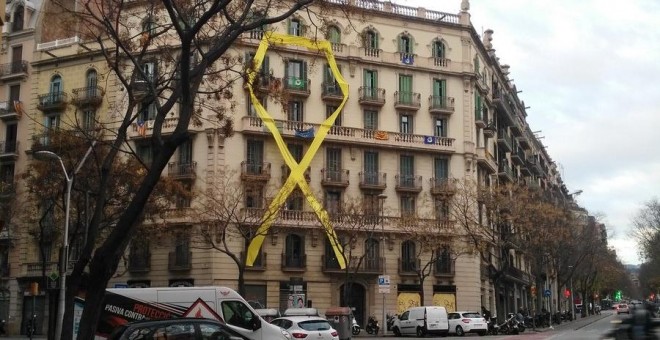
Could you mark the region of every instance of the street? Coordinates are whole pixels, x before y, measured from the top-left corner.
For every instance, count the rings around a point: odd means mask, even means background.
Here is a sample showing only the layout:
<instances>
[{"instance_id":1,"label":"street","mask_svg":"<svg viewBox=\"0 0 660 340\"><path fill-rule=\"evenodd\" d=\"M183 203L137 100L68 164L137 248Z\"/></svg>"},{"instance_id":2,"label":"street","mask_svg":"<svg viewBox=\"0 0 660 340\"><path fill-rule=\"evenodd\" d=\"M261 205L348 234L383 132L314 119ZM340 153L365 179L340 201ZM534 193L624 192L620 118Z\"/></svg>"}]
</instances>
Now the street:
<instances>
[{"instance_id":1,"label":"street","mask_svg":"<svg viewBox=\"0 0 660 340\"><path fill-rule=\"evenodd\" d=\"M445 337L444 339L459 339L469 337L491 339L529 339L540 340L544 339L561 340L593 340L602 339L603 335L613 327L611 321L627 316L617 316L613 310L603 311L600 315L594 315L578 319L571 322L565 322L559 325L553 325L553 328L537 329L536 331L529 329L518 335L503 335L480 337L476 334L468 334L464 337L452 336ZM409 339L412 337L394 337L393 335L379 336L368 335L363 329L359 336L355 337L357 339L386 339L390 340ZM657 339L660 339L660 334L658 334Z\"/></svg>"}]
</instances>

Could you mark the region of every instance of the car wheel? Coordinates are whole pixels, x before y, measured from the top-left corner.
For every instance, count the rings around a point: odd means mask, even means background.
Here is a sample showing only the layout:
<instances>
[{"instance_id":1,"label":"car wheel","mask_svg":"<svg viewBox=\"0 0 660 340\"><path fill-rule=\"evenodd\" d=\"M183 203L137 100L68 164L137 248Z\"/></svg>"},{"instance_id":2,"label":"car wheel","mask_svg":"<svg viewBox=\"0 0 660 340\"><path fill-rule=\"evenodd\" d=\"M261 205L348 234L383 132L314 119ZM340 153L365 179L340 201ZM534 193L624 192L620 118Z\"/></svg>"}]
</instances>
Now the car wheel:
<instances>
[{"instance_id":1,"label":"car wheel","mask_svg":"<svg viewBox=\"0 0 660 340\"><path fill-rule=\"evenodd\" d=\"M425 332L423 327L417 327L416 334L417 337L423 337L425 336Z\"/></svg>"},{"instance_id":2,"label":"car wheel","mask_svg":"<svg viewBox=\"0 0 660 340\"><path fill-rule=\"evenodd\" d=\"M401 333L398 327L394 327L393 329L392 327L392 330L395 336L400 337L401 335Z\"/></svg>"},{"instance_id":3,"label":"car wheel","mask_svg":"<svg viewBox=\"0 0 660 340\"><path fill-rule=\"evenodd\" d=\"M462 327L460 326L456 326L455 332L457 336L464 336L465 334L465 333Z\"/></svg>"}]
</instances>

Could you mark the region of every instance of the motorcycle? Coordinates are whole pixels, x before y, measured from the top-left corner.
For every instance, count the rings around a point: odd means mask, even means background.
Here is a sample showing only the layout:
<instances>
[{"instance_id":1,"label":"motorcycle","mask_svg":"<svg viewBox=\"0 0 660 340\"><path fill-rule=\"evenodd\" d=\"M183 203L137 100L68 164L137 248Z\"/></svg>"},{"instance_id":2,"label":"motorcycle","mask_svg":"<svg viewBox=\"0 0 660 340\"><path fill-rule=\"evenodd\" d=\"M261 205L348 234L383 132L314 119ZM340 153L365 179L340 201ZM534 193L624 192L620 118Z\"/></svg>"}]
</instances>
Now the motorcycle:
<instances>
[{"instance_id":1,"label":"motorcycle","mask_svg":"<svg viewBox=\"0 0 660 340\"><path fill-rule=\"evenodd\" d=\"M486 319L487 321L488 334L493 335L497 335L499 332L499 326L497 323L497 317L489 317Z\"/></svg>"},{"instance_id":2,"label":"motorcycle","mask_svg":"<svg viewBox=\"0 0 660 340\"><path fill-rule=\"evenodd\" d=\"M391 329L397 316L396 314L392 315L388 314L387 316L387 320L386 325L387 327L387 331L391 331Z\"/></svg>"},{"instance_id":3,"label":"motorcycle","mask_svg":"<svg viewBox=\"0 0 660 340\"><path fill-rule=\"evenodd\" d=\"M511 313L510 312L507 319L503 324L499 325L499 332L504 334L511 335L515 335L519 333L519 329L517 320L515 315Z\"/></svg>"},{"instance_id":4,"label":"motorcycle","mask_svg":"<svg viewBox=\"0 0 660 340\"><path fill-rule=\"evenodd\" d=\"M376 320L374 316L370 316L368 320L367 324L365 328L368 334L378 334L379 328L379 324L377 320Z\"/></svg>"},{"instance_id":5,"label":"motorcycle","mask_svg":"<svg viewBox=\"0 0 660 340\"><path fill-rule=\"evenodd\" d=\"M355 319L356 318L353 318L352 323L352 335L359 335L361 329L359 325Z\"/></svg>"}]
</instances>

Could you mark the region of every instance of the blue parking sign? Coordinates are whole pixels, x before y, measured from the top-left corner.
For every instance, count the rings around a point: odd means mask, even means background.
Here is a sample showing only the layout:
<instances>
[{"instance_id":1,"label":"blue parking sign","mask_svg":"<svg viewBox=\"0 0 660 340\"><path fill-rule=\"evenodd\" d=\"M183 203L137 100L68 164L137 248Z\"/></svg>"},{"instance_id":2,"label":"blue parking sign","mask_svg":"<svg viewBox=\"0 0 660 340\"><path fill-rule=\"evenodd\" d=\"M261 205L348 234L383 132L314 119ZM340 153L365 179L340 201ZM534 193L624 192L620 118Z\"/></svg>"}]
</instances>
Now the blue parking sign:
<instances>
[{"instance_id":1,"label":"blue parking sign","mask_svg":"<svg viewBox=\"0 0 660 340\"><path fill-rule=\"evenodd\" d=\"M544 296L546 297L550 297L551 295L551 291L549 289L545 289L547 290L544 290Z\"/></svg>"}]
</instances>

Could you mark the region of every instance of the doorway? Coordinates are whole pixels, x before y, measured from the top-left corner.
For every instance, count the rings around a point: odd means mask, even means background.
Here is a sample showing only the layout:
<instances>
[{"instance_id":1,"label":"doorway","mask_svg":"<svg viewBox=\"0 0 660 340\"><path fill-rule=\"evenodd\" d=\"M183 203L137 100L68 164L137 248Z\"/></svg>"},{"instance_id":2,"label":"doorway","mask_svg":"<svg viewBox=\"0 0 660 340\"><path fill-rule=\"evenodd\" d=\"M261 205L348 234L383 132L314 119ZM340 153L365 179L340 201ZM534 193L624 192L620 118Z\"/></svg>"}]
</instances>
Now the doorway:
<instances>
[{"instance_id":1,"label":"doorway","mask_svg":"<svg viewBox=\"0 0 660 340\"><path fill-rule=\"evenodd\" d=\"M365 318L366 312L365 308L366 304L366 291L364 286L358 283L354 283L346 284L341 285L339 289L340 297L340 306L349 306L354 308L353 313L355 318L357 322L360 326L365 327L366 325ZM346 301L346 294L343 294L346 289L348 289L348 301Z\"/></svg>"}]
</instances>

